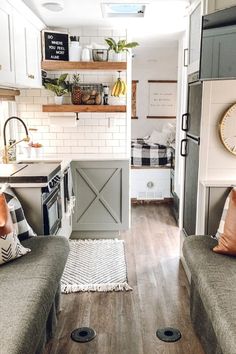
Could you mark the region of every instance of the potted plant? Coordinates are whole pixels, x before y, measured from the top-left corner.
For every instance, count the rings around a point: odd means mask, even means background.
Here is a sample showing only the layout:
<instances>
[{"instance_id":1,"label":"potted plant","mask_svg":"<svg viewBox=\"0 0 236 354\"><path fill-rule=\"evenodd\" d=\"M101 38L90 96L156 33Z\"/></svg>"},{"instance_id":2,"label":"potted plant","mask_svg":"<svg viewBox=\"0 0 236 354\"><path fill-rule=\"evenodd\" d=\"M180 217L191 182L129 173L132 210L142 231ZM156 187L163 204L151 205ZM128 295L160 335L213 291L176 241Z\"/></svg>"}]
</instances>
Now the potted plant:
<instances>
[{"instance_id":1,"label":"potted plant","mask_svg":"<svg viewBox=\"0 0 236 354\"><path fill-rule=\"evenodd\" d=\"M121 54L126 51L127 52L131 49L136 47L140 44L136 42L132 42L128 43L127 42L126 40L120 40L117 42L112 38L106 38L105 40L109 47L108 49L109 51L113 51L113 60L116 61L120 61L121 59Z\"/></svg>"},{"instance_id":2,"label":"potted plant","mask_svg":"<svg viewBox=\"0 0 236 354\"><path fill-rule=\"evenodd\" d=\"M80 74L74 74L72 77L71 94L71 99L73 104L77 105L81 104L81 101L82 93L81 89L79 85L80 79Z\"/></svg>"},{"instance_id":3,"label":"potted plant","mask_svg":"<svg viewBox=\"0 0 236 354\"><path fill-rule=\"evenodd\" d=\"M44 84L45 88L55 93L55 104L62 104L63 99L63 95L64 95L69 92L68 88L68 84L65 81L68 75L68 73L67 73L60 75L60 77L55 79L48 79L44 80Z\"/></svg>"}]
</instances>

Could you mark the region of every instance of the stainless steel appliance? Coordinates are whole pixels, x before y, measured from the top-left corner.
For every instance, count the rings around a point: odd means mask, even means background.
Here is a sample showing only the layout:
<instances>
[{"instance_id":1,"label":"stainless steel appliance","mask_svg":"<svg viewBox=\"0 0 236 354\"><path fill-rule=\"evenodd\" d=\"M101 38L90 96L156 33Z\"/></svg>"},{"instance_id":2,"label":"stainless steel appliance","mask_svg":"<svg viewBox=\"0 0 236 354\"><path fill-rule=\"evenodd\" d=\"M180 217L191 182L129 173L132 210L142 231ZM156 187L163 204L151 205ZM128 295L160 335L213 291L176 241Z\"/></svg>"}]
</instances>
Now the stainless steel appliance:
<instances>
[{"instance_id":1,"label":"stainless steel appliance","mask_svg":"<svg viewBox=\"0 0 236 354\"><path fill-rule=\"evenodd\" d=\"M201 111L202 93L202 82L197 81L189 83L188 90L188 111L182 117L182 130L186 132L186 138L181 141L181 149L180 154L185 158L184 197L183 224L183 230L186 235L193 235L196 231L196 217L197 205L198 183L199 156L200 136Z\"/></svg>"},{"instance_id":2,"label":"stainless steel appliance","mask_svg":"<svg viewBox=\"0 0 236 354\"><path fill-rule=\"evenodd\" d=\"M61 169L59 163L37 163L35 164L21 164L15 165L15 168L10 169L6 167L9 170L4 172L5 167L10 165L1 165L0 169L2 173L0 173L0 183L7 182L13 187L16 194L21 202L28 221L34 230L39 235L56 235L61 225L62 214L61 197L61 189L60 185L61 177Z\"/></svg>"}]
</instances>

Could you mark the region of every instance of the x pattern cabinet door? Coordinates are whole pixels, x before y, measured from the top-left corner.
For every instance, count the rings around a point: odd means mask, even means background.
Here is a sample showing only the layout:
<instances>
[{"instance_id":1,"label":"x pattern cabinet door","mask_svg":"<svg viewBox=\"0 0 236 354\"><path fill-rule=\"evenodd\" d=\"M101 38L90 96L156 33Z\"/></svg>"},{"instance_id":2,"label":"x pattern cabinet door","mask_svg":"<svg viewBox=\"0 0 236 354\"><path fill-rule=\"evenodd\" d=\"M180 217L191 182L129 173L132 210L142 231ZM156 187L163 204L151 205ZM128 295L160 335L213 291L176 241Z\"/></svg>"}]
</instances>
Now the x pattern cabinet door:
<instances>
[{"instance_id":1,"label":"x pattern cabinet door","mask_svg":"<svg viewBox=\"0 0 236 354\"><path fill-rule=\"evenodd\" d=\"M77 201L74 215L73 226L74 230L82 231L89 230L93 231L110 230L121 230L128 227L129 213L129 199L128 186L129 182L128 165L127 161L109 161L97 162L94 161L90 162L76 162L73 171L74 187Z\"/></svg>"}]
</instances>

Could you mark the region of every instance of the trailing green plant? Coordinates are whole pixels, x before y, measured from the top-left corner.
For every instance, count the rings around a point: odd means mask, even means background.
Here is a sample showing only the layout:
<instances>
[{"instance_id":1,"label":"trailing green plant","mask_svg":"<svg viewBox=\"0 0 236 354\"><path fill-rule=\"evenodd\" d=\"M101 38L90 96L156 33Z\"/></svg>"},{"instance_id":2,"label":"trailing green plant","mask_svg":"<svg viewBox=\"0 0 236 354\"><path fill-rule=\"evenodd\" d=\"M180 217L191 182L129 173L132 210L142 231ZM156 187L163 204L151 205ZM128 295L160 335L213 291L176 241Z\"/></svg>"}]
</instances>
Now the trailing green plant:
<instances>
[{"instance_id":1,"label":"trailing green plant","mask_svg":"<svg viewBox=\"0 0 236 354\"><path fill-rule=\"evenodd\" d=\"M106 38L105 40L109 47L108 50L112 50L116 53L120 53L126 51L127 51L132 48L139 46L139 43L137 42L133 42L127 43L127 41L125 40L120 40L117 42L112 38Z\"/></svg>"},{"instance_id":2,"label":"trailing green plant","mask_svg":"<svg viewBox=\"0 0 236 354\"><path fill-rule=\"evenodd\" d=\"M69 92L68 85L69 84L65 81L68 75L68 73L67 73L60 75L60 77L55 79L48 79L44 80L44 84L43 82L45 88L55 93L57 97L58 96L62 96L67 93Z\"/></svg>"}]
</instances>

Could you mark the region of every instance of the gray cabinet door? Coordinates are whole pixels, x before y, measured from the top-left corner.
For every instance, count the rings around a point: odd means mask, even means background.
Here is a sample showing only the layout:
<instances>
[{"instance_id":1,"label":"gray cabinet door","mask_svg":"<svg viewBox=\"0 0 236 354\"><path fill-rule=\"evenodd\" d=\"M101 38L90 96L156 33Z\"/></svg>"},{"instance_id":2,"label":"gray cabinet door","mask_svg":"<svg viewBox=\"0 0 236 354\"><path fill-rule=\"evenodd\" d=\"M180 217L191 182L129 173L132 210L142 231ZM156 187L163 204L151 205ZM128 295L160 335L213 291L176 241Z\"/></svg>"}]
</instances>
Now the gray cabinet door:
<instances>
[{"instance_id":1,"label":"gray cabinet door","mask_svg":"<svg viewBox=\"0 0 236 354\"><path fill-rule=\"evenodd\" d=\"M114 161L72 161L72 167L73 185L76 201L75 211L73 215L73 231L116 231L128 229L129 225L129 161L120 160Z\"/></svg>"}]
</instances>

